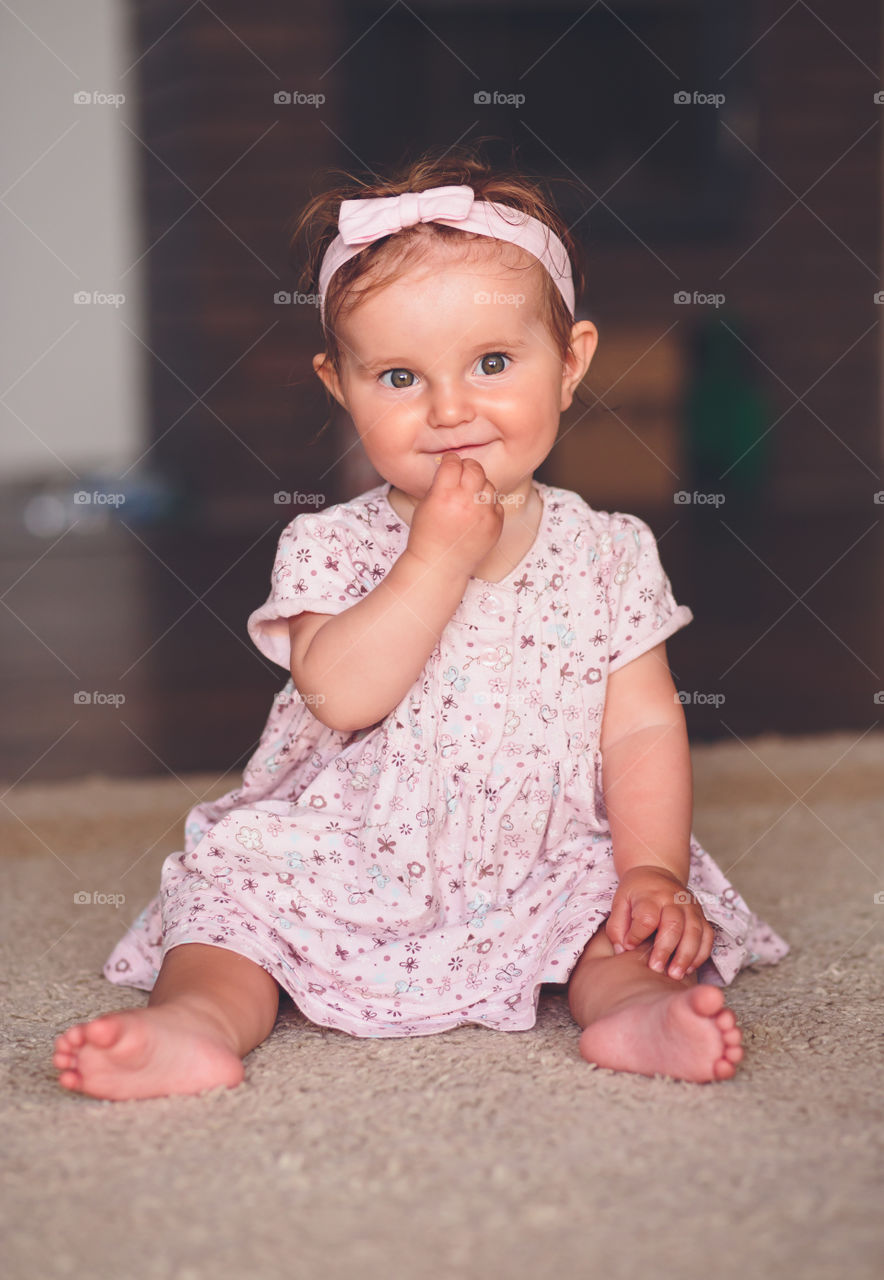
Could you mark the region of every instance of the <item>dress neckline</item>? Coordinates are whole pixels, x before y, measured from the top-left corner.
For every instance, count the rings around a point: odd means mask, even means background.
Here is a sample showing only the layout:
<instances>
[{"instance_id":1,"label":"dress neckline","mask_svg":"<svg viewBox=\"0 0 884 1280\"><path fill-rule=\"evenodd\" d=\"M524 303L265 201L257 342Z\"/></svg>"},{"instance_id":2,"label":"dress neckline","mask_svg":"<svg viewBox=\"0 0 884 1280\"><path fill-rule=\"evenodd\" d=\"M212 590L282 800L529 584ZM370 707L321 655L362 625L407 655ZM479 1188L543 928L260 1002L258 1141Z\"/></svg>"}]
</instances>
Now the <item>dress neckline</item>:
<instances>
[{"instance_id":1,"label":"dress neckline","mask_svg":"<svg viewBox=\"0 0 884 1280\"><path fill-rule=\"evenodd\" d=\"M537 490L542 504L542 512L534 540L522 558L514 568L497 582L471 575L467 587L474 583L484 589L502 588L512 590L511 580L523 571L533 560L542 538L546 533L550 504L548 500L549 486L542 482L533 479L532 483ZM392 506L388 496L392 486L392 482L386 482L382 487L381 496L389 510L400 523L407 532L410 527Z\"/></svg>"}]
</instances>

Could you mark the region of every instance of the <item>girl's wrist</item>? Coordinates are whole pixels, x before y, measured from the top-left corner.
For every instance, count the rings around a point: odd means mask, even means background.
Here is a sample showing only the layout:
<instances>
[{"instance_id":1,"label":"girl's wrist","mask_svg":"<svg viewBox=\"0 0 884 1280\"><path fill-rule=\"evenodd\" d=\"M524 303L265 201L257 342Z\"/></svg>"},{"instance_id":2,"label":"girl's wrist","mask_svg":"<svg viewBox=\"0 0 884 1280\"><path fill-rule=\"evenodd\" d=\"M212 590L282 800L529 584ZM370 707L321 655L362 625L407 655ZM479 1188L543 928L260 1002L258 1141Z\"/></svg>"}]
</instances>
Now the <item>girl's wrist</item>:
<instances>
[{"instance_id":1,"label":"girl's wrist","mask_svg":"<svg viewBox=\"0 0 884 1280\"><path fill-rule=\"evenodd\" d=\"M458 600L462 598L471 575L465 570L458 571L441 558L435 561L424 559L410 547L406 546L395 566L398 570L400 576L411 585L423 584L425 586L433 585L438 587L443 585L459 593Z\"/></svg>"},{"instance_id":2,"label":"girl's wrist","mask_svg":"<svg viewBox=\"0 0 884 1280\"><path fill-rule=\"evenodd\" d=\"M617 869L618 877L621 882L627 877L636 873L645 874L649 873L661 875L677 882L680 887L685 887L687 882L687 872L680 874L678 870L664 864L636 864L623 870L617 868L615 859L615 869Z\"/></svg>"}]
</instances>

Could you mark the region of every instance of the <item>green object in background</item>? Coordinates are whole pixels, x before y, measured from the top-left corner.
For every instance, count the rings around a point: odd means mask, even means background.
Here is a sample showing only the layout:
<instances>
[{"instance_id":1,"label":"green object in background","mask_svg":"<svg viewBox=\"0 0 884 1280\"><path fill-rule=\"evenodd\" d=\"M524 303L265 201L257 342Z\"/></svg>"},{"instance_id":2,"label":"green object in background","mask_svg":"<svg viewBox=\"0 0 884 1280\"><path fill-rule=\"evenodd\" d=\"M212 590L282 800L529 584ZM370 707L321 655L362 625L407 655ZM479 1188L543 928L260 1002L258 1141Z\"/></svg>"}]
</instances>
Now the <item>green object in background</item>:
<instances>
[{"instance_id":1,"label":"green object in background","mask_svg":"<svg viewBox=\"0 0 884 1280\"><path fill-rule=\"evenodd\" d=\"M772 421L771 412L757 379L758 362L751 352L752 343L743 344L740 322L727 315L719 313L698 325L693 337L693 357L689 373L685 409L687 459L695 489L711 492L720 492L737 499L758 497L767 480L772 432L765 435Z\"/></svg>"}]
</instances>

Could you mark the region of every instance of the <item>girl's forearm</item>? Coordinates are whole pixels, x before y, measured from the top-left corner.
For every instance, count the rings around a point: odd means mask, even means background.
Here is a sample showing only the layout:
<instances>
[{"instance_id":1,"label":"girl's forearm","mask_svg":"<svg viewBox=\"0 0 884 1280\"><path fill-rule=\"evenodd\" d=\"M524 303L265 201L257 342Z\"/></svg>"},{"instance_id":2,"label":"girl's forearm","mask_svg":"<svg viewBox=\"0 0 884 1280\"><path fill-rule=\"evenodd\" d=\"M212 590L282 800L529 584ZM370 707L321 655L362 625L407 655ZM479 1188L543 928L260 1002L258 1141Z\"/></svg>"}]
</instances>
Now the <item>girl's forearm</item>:
<instances>
[{"instance_id":1,"label":"girl's forearm","mask_svg":"<svg viewBox=\"0 0 884 1280\"><path fill-rule=\"evenodd\" d=\"M382 581L358 603L329 619L315 634L305 654L296 683L301 695L323 695L310 699L314 713L328 727L350 733L376 723L392 711L419 676L447 624L463 598L470 576L437 571L406 549Z\"/></svg>"},{"instance_id":2,"label":"girl's forearm","mask_svg":"<svg viewBox=\"0 0 884 1280\"><path fill-rule=\"evenodd\" d=\"M687 882L690 863L690 840L693 796L690 751L686 728L682 716L671 722L647 725L619 739L605 750L603 760L604 797L612 839L614 865L620 878L634 866L654 866L671 872L683 883Z\"/></svg>"}]
</instances>

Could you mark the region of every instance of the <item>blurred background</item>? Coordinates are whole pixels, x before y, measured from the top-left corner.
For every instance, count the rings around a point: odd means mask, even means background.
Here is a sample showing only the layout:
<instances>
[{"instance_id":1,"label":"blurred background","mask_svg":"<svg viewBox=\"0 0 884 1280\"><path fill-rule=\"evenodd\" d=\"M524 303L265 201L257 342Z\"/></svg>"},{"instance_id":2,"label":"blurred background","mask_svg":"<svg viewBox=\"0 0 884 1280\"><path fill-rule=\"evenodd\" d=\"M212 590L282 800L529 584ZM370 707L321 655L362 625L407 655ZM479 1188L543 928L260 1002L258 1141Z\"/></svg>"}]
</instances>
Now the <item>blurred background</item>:
<instances>
[{"instance_id":1,"label":"blurred background","mask_svg":"<svg viewBox=\"0 0 884 1280\"><path fill-rule=\"evenodd\" d=\"M0 10L3 54L2 249L0 634L4 651L1 777L7 780L239 770L251 754L284 674L251 646L246 616L266 598L278 534L299 510L276 500L281 491L316 491L339 503L379 483L345 414L330 412L309 360L319 348L317 310L299 294L287 243L293 218L336 168L369 173L435 145L492 137L485 154L546 178L588 256L588 288L577 318L598 324L600 349L538 480L575 490L597 509L633 511L651 524L676 596L696 617L667 647L694 740L880 727L884 698L882 591L881 216L882 10L875 0L716 4L700 0L588 3L320 1L32 0Z\"/></svg>"}]
</instances>

